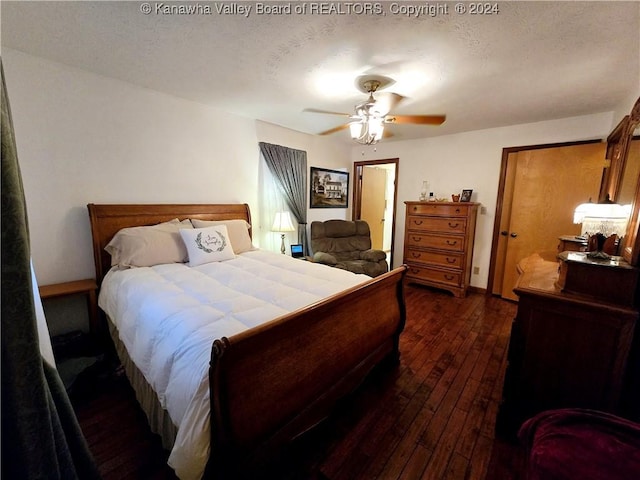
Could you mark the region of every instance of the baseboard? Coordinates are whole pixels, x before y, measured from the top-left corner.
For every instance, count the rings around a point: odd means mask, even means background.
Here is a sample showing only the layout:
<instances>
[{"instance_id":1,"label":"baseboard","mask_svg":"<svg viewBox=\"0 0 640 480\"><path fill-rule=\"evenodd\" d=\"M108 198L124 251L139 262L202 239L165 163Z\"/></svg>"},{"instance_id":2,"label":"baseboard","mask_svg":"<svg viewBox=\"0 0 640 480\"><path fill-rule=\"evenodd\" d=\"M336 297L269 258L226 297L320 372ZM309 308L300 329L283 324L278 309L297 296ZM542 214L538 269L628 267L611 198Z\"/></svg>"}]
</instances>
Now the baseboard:
<instances>
[{"instance_id":1,"label":"baseboard","mask_svg":"<svg viewBox=\"0 0 640 480\"><path fill-rule=\"evenodd\" d=\"M467 289L468 292L484 294L486 295L487 293L487 289L473 286L469 286Z\"/></svg>"}]
</instances>

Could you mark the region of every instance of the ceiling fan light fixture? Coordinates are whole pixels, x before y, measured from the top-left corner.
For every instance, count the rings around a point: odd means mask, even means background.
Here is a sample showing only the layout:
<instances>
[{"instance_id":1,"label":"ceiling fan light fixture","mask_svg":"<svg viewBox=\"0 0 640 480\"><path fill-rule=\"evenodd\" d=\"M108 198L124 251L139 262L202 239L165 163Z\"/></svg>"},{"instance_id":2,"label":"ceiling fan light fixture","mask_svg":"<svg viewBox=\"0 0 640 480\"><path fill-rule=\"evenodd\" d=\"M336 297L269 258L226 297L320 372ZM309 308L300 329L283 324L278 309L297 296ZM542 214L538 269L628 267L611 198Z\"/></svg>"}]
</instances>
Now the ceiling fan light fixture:
<instances>
[{"instance_id":1,"label":"ceiling fan light fixture","mask_svg":"<svg viewBox=\"0 0 640 480\"><path fill-rule=\"evenodd\" d=\"M367 145L375 144L384 137L384 123L427 125L441 125L445 120L445 115L398 115L390 113L405 97L397 93L387 92L381 93L379 99L374 98L374 94L381 88L393 81L387 77L375 76L364 76L358 78L358 87L369 95L367 100L355 105L355 113L351 114L314 109L305 109L305 111L343 116L350 118L349 122L319 133L319 135L328 135L348 128L352 139L360 144Z\"/></svg>"},{"instance_id":2,"label":"ceiling fan light fixture","mask_svg":"<svg viewBox=\"0 0 640 480\"><path fill-rule=\"evenodd\" d=\"M361 119L361 120L350 123L349 126L351 138L357 142L364 145L372 145L377 143L382 138L384 130L383 117L374 116L370 116Z\"/></svg>"},{"instance_id":3,"label":"ceiling fan light fixture","mask_svg":"<svg viewBox=\"0 0 640 480\"><path fill-rule=\"evenodd\" d=\"M357 141L361 136L364 128L364 123L361 121L350 122L349 126L351 138Z\"/></svg>"},{"instance_id":4,"label":"ceiling fan light fixture","mask_svg":"<svg viewBox=\"0 0 640 480\"><path fill-rule=\"evenodd\" d=\"M382 137L384 129L383 118L379 117L371 117L368 121L369 132L374 138L377 143Z\"/></svg>"}]
</instances>

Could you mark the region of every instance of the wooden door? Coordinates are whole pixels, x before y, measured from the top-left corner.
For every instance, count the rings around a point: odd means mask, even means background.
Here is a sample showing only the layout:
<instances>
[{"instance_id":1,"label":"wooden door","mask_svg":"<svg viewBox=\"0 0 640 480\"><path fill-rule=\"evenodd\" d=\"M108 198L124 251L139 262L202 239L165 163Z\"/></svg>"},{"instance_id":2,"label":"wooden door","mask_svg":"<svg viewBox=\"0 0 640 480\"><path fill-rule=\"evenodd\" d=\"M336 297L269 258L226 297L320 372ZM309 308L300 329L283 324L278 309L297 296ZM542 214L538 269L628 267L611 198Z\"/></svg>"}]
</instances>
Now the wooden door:
<instances>
[{"instance_id":1,"label":"wooden door","mask_svg":"<svg viewBox=\"0 0 640 480\"><path fill-rule=\"evenodd\" d=\"M576 206L589 200L597 201L599 193L605 156L605 143L591 143L586 144L520 151L510 154L507 160L507 173L498 241L496 274L501 276L494 284L493 292L498 293L504 298L514 300L519 298L512 292L518 277L517 262L534 253L539 253L553 261L557 252L558 238L562 235L580 234L581 226L573 223L573 213Z\"/></svg>"},{"instance_id":2,"label":"wooden door","mask_svg":"<svg viewBox=\"0 0 640 480\"><path fill-rule=\"evenodd\" d=\"M368 223L370 228L371 233L372 249L383 250L384 227L385 223L386 193L387 174L386 170L378 167L364 166L362 174L362 182L361 209L360 218Z\"/></svg>"}]
</instances>

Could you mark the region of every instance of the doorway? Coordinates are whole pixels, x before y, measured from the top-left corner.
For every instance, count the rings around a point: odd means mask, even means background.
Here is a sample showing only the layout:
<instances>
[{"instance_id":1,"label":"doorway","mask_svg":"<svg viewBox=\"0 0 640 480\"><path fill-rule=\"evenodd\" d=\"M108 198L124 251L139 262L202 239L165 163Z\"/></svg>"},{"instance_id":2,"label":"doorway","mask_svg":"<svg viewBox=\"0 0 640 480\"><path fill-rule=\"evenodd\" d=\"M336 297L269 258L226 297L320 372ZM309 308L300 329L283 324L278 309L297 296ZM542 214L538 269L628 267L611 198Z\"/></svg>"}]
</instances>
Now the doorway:
<instances>
[{"instance_id":1,"label":"doorway","mask_svg":"<svg viewBox=\"0 0 640 480\"><path fill-rule=\"evenodd\" d=\"M386 251L390 268L393 268L393 251L396 209L397 185L399 158L391 159L375 160L354 162L354 180L352 220L365 220L370 225L372 244L372 248Z\"/></svg>"},{"instance_id":2,"label":"doorway","mask_svg":"<svg viewBox=\"0 0 640 480\"><path fill-rule=\"evenodd\" d=\"M490 292L506 299L518 301L518 296L513 292L518 276L517 265L523 259L534 253L540 254L544 259L555 260L559 237L565 235L579 235L581 225L573 223L573 212L576 206L589 200L597 201L599 194L605 159L605 143L596 141L508 148L503 149L502 166L493 238L489 277Z\"/></svg>"}]
</instances>

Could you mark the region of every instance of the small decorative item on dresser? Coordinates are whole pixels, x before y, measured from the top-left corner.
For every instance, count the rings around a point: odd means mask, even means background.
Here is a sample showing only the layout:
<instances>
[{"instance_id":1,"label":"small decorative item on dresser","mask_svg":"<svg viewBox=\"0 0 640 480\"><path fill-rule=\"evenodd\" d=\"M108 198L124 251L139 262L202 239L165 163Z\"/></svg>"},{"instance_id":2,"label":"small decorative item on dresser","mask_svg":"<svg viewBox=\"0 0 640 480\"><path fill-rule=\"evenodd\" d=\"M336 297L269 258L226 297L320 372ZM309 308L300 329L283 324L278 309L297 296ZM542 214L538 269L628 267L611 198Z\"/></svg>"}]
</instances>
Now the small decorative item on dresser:
<instances>
[{"instance_id":1,"label":"small decorative item on dresser","mask_svg":"<svg viewBox=\"0 0 640 480\"><path fill-rule=\"evenodd\" d=\"M471 189L464 189L463 188L462 193L460 200L462 202L470 202L473 190Z\"/></svg>"},{"instance_id":2,"label":"small decorative item on dresser","mask_svg":"<svg viewBox=\"0 0 640 480\"><path fill-rule=\"evenodd\" d=\"M423 181L420 195L419 200L421 201L425 201L427 200L428 190L428 186L429 186L427 181Z\"/></svg>"},{"instance_id":3,"label":"small decorative item on dresser","mask_svg":"<svg viewBox=\"0 0 640 480\"><path fill-rule=\"evenodd\" d=\"M452 194L451 197L453 202L459 202L460 200L460 194Z\"/></svg>"}]
</instances>

